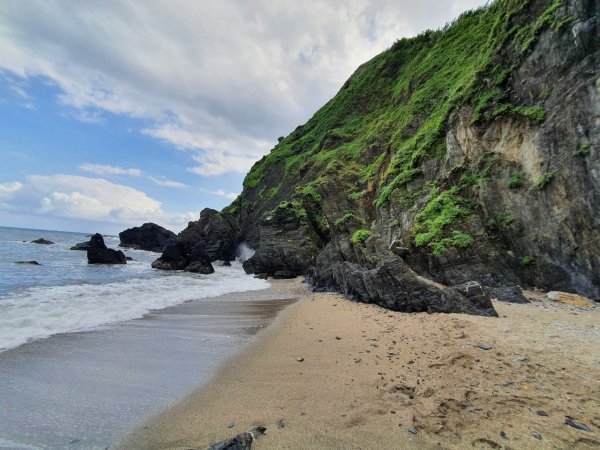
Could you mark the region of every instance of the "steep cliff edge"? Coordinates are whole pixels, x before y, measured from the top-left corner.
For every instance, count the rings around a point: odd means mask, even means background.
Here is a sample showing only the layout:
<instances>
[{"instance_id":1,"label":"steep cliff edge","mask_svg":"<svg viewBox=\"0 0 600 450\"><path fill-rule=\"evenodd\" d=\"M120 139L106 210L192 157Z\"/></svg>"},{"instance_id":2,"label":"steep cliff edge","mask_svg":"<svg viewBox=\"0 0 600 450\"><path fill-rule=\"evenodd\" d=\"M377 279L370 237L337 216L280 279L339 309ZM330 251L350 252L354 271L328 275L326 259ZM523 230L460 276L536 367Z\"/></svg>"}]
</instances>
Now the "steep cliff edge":
<instances>
[{"instance_id":1,"label":"steep cliff edge","mask_svg":"<svg viewBox=\"0 0 600 450\"><path fill-rule=\"evenodd\" d=\"M275 275L306 275L315 289L339 290L347 296L398 310L493 314L491 304L475 282L488 287L518 284L570 291L600 299L600 3L593 0L497 0L491 6L467 13L442 30L426 32L415 38L399 40L389 49L358 68L333 99L302 126L283 139L247 174L241 196L221 212L205 210L202 222L205 236L214 235L208 222L220 223L215 238L206 238L200 249L225 249L230 256L232 245L246 240L257 252L243 265L249 273ZM191 223L185 234L199 223Z\"/></svg>"}]
</instances>

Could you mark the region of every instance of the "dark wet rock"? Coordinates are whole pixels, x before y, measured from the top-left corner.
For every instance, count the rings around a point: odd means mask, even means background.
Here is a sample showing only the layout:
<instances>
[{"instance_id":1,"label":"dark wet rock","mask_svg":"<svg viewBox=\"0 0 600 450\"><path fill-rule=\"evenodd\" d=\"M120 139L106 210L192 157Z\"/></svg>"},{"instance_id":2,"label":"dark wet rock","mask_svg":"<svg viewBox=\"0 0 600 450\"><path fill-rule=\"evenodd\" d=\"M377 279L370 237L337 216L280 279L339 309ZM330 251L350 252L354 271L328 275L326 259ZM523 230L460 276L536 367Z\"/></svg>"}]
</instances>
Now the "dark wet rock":
<instances>
[{"instance_id":1,"label":"dark wet rock","mask_svg":"<svg viewBox=\"0 0 600 450\"><path fill-rule=\"evenodd\" d=\"M111 249L106 247L102 235L95 233L90 239L87 251L88 264L126 264L126 258L123 251Z\"/></svg>"},{"instance_id":2,"label":"dark wet rock","mask_svg":"<svg viewBox=\"0 0 600 450\"><path fill-rule=\"evenodd\" d=\"M589 432L593 431L583 422L576 421L571 417L566 415L564 423L567 425L582 431Z\"/></svg>"},{"instance_id":3,"label":"dark wet rock","mask_svg":"<svg viewBox=\"0 0 600 450\"><path fill-rule=\"evenodd\" d=\"M542 410L539 410L536 412L538 416L544 417L548 417L549 415L546 411Z\"/></svg>"},{"instance_id":4,"label":"dark wet rock","mask_svg":"<svg viewBox=\"0 0 600 450\"><path fill-rule=\"evenodd\" d=\"M176 234L154 223L145 223L141 226L127 229L119 233L120 242L119 246L121 247L137 249L156 252L163 252L167 246L174 244L176 241Z\"/></svg>"},{"instance_id":5,"label":"dark wet rock","mask_svg":"<svg viewBox=\"0 0 600 450\"><path fill-rule=\"evenodd\" d=\"M134 259L132 257L128 256L126 256L126 260L129 261L133 261Z\"/></svg>"},{"instance_id":6,"label":"dark wet rock","mask_svg":"<svg viewBox=\"0 0 600 450\"><path fill-rule=\"evenodd\" d=\"M255 278L262 279L268 279L269 275L266 273L257 273L256 275L255 273Z\"/></svg>"},{"instance_id":7,"label":"dark wet rock","mask_svg":"<svg viewBox=\"0 0 600 450\"><path fill-rule=\"evenodd\" d=\"M187 227L177 235L177 242L184 244L188 250L195 249L201 252L212 261L218 260L225 261L231 261L235 260L235 251L238 240L238 234L236 230L235 223L228 215L206 207L200 214L200 220L193 222L189 222Z\"/></svg>"},{"instance_id":8,"label":"dark wet rock","mask_svg":"<svg viewBox=\"0 0 600 450\"><path fill-rule=\"evenodd\" d=\"M211 274L215 272L214 268L209 260L207 258L203 260L196 260L190 263L184 270L188 272L203 274Z\"/></svg>"},{"instance_id":9,"label":"dark wet rock","mask_svg":"<svg viewBox=\"0 0 600 450\"><path fill-rule=\"evenodd\" d=\"M70 250L87 251L90 247L90 241L86 241L84 242L78 243L71 247Z\"/></svg>"},{"instance_id":10,"label":"dark wet rock","mask_svg":"<svg viewBox=\"0 0 600 450\"><path fill-rule=\"evenodd\" d=\"M225 261L220 265L223 266L229 267L231 266L231 262L229 261Z\"/></svg>"},{"instance_id":11,"label":"dark wet rock","mask_svg":"<svg viewBox=\"0 0 600 450\"><path fill-rule=\"evenodd\" d=\"M16 261L15 264L19 264L34 265L41 265L40 263L34 260L30 260L32 261Z\"/></svg>"},{"instance_id":12,"label":"dark wet rock","mask_svg":"<svg viewBox=\"0 0 600 450\"><path fill-rule=\"evenodd\" d=\"M31 241L31 243L45 245L50 245L54 244L54 242L47 240L43 238L41 238Z\"/></svg>"},{"instance_id":13,"label":"dark wet rock","mask_svg":"<svg viewBox=\"0 0 600 450\"><path fill-rule=\"evenodd\" d=\"M296 273L293 272L288 270L280 270L282 271L277 271L273 274L273 278L276 279L290 279L295 278L297 277Z\"/></svg>"},{"instance_id":14,"label":"dark wet rock","mask_svg":"<svg viewBox=\"0 0 600 450\"><path fill-rule=\"evenodd\" d=\"M209 448L209 450L251 450L253 441L258 438L266 432L266 427L259 426L254 428L247 432L239 434L232 438L218 443L212 444Z\"/></svg>"},{"instance_id":15,"label":"dark wet rock","mask_svg":"<svg viewBox=\"0 0 600 450\"><path fill-rule=\"evenodd\" d=\"M542 435L539 433L534 431L532 434L532 436L536 439L541 441L542 439Z\"/></svg>"},{"instance_id":16,"label":"dark wet rock","mask_svg":"<svg viewBox=\"0 0 600 450\"><path fill-rule=\"evenodd\" d=\"M490 298L495 299L502 302L522 304L530 303L528 299L524 296L520 287L518 286L502 286L500 287L494 287L489 290L489 294Z\"/></svg>"},{"instance_id":17,"label":"dark wet rock","mask_svg":"<svg viewBox=\"0 0 600 450\"><path fill-rule=\"evenodd\" d=\"M190 264L191 260L188 251L183 243L176 243L166 248L162 255L152 263L152 267L161 270L183 270Z\"/></svg>"}]
</instances>

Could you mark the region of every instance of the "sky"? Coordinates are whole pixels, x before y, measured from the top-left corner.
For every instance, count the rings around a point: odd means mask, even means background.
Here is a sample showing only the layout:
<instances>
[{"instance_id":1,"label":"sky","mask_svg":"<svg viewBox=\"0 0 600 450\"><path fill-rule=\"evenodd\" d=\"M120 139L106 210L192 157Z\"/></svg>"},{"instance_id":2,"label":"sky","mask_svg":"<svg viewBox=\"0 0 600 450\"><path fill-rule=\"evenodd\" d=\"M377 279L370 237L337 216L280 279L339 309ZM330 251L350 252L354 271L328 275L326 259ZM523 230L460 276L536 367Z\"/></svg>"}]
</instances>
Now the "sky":
<instances>
[{"instance_id":1,"label":"sky","mask_svg":"<svg viewBox=\"0 0 600 450\"><path fill-rule=\"evenodd\" d=\"M149 0L139 1L1 0L0 9L0 226L112 233L151 221L178 232L205 207L222 209L240 194L244 176L255 161L272 149L279 136L287 135L334 95L349 76L361 64L392 45L397 39L441 27L464 11L485 4L482 0L222 0Z\"/></svg>"}]
</instances>

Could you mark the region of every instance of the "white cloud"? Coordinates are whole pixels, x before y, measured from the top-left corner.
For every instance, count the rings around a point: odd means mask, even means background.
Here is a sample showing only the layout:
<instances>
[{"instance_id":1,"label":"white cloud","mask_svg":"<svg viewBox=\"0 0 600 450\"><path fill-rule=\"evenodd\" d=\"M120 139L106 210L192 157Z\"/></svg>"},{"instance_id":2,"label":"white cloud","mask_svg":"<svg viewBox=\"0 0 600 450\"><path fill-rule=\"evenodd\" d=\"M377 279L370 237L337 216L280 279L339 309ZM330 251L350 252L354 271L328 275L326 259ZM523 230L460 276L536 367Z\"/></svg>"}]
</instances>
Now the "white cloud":
<instances>
[{"instance_id":1,"label":"white cloud","mask_svg":"<svg viewBox=\"0 0 600 450\"><path fill-rule=\"evenodd\" d=\"M204 192L221 197L223 197L231 200L235 200L239 195L238 193L224 191L223 189L219 189L215 191L213 191L205 189L200 188L201 191Z\"/></svg>"},{"instance_id":2,"label":"white cloud","mask_svg":"<svg viewBox=\"0 0 600 450\"><path fill-rule=\"evenodd\" d=\"M0 3L0 69L22 78L41 76L50 80L61 90L60 103L79 109L79 120L101 120L101 111L150 121L144 132L190 152L198 164L192 171L206 177L230 171L244 171L273 145L277 136L287 133L310 117L312 113L335 93L356 67L390 45L398 38L432 27L442 26L460 11L482 4L485 0L399 0L293 1L189 0L129 2L110 0L99 2L71 2L64 0L5 0Z\"/></svg>"},{"instance_id":3,"label":"white cloud","mask_svg":"<svg viewBox=\"0 0 600 450\"><path fill-rule=\"evenodd\" d=\"M188 187L184 184L180 182L169 180L165 178L159 178L151 176L146 177L157 185L162 187L179 188L185 188Z\"/></svg>"},{"instance_id":4,"label":"white cloud","mask_svg":"<svg viewBox=\"0 0 600 450\"><path fill-rule=\"evenodd\" d=\"M0 197L7 196L8 196L22 189L23 185L20 182L16 181L17 182L12 182L4 183L0 184Z\"/></svg>"},{"instance_id":5,"label":"white cloud","mask_svg":"<svg viewBox=\"0 0 600 450\"><path fill-rule=\"evenodd\" d=\"M104 165L85 163L78 166L81 170L99 175L121 175L140 176L143 174L142 170L135 168L124 168L108 165Z\"/></svg>"},{"instance_id":6,"label":"white cloud","mask_svg":"<svg viewBox=\"0 0 600 450\"><path fill-rule=\"evenodd\" d=\"M164 224L173 229L181 229L188 221L197 219L197 213L167 214L162 210L161 203L140 191L125 185L112 183L104 179L59 174L48 176L31 175L27 177L25 182L4 183L0 185L4 208L12 212L71 219L109 223L138 225L144 222L152 221Z\"/></svg>"}]
</instances>

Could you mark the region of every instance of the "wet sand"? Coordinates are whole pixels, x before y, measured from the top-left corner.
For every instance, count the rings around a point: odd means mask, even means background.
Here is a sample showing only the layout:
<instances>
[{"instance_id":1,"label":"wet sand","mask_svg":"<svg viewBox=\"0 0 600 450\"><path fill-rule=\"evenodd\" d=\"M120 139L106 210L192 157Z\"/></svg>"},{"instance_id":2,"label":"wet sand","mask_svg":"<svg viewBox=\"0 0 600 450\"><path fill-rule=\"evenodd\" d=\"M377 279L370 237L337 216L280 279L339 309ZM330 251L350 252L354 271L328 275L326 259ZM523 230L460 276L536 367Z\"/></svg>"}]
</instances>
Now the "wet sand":
<instances>
[{"instance_id":1,"label":"wet sand","mask_svg":"<svg viewBox=\"0 0 600 450\"><path fill-rule=\"evenodd\" d=\"M304 285L292 280L290 288L301 299L284 310L270 327L260 332L256 341L222 367L212 382L147 422L120 444L123 449L200 449L258 425L267 426L267 434L259 439L253 449L459 449L466 448L527 449L599 448L600 444L600 308L584 308L551 302L529 292L537 300L524 306L494 302L501 318L432 314L406 314L387 311L375 306L350 302L335 294L309 294ZM589 428L587 432L565 424L566 415Z\"/></svg>"},{"instance_id":2,"label":"wet sand","mask_svg":"<svg viewBox=\"0 0 600 450\"><path fill-rule=\"evenodd\" d=\"M293 297L275 288L258 291L232 294L189 302L154 312L140 319L104 326L94 331L57 335L0 353L0 449L66 448L71 449L107 449L119 438L152 416L181 399L200 384L212 378L220 364L240 350L261 329L267 326L279 311L294 301Z\"/></svg>"}]
</instances>

